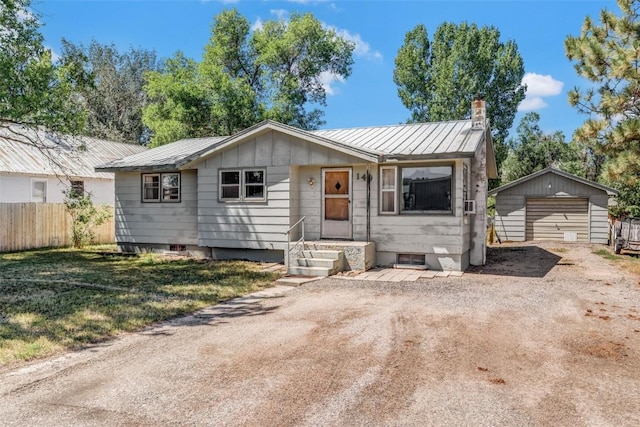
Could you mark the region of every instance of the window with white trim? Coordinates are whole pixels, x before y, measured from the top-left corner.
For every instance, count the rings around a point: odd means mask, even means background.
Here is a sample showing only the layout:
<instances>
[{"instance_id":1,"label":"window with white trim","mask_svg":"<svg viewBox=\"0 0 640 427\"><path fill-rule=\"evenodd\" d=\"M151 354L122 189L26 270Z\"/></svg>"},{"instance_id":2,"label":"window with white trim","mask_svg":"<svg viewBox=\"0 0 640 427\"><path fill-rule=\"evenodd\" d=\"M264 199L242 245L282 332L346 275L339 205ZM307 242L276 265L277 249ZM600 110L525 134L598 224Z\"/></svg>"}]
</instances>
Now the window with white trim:
<instances>
[{"instance_id":1,"label":"window with white trim","mask_svg":"<svg viewBox=\"0 0 640 427\"><path fill-rule=\"evenodd\" d=\"M221 170L219 176L219 199L222 201L266 201L266 176L264 169L237 169L235 170Z\"/></svg>"},{"instance_id":2,"label":"window with white trim","mask_svg":"<svg viewBox=\"0 0 640 427\"><path fill-rule=\"evenodd\" d=\"M39 203L46 203L47 199L47 182L44 180L31 180L31 201Z\"/></svg>"},{"instance_id":3,"label":"window with white trim","mask_svg":"<svg viewBox=\"0 0 640 427\"><path fill-rule=\"evenodd\" d=\"M429 166L380 166L380 213L385 214L410 213L437 213L448 214L452 213L453 166L449 165Z\"/></svg>"},{"instance_id":4,"label":"window with white trim","mask_svg":"<svg viewBox=\"0 0 640 427\"><path fill-rule=\"evenodd\" d=\"M142 202L180 202L180 196L181 192L180 186L181 176L179 172L173 172L169 173L156 173L142 174Z\"/></svg>"},{"instance_id":5,"label":"window with white trim","mask_svg":"<svg viewBox=\"0 0 640 427\"><path fill-rule=\"evenodd\" d=\"M393 214L397 213L397 167L393 166L390 167L386 166L380 167L380 213Z\"/></svg>"}]
</instances>

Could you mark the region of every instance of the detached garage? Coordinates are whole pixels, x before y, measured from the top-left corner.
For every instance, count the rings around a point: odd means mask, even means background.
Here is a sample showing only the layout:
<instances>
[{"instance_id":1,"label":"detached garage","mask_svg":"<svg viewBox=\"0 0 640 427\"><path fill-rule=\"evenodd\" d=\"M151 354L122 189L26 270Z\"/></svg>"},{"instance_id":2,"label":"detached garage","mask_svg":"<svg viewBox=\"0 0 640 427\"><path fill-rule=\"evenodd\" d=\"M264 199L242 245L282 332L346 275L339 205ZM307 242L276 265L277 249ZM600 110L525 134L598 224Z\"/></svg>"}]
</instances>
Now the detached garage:
<instances>
[{"instance_id":1,"label":"detached garage","mask_svg":"<svg viewBox=\"0 0 640 427\"><path fill-rule=\"evenodd\" d=\"M609 236L608 210L609 198L618 194L614 189L553 168L547 168L491 191L489 195L496 196L495 230L501 240L518 241L541 240L586 242L607 244Z\"/></svg>"}]
</instances>

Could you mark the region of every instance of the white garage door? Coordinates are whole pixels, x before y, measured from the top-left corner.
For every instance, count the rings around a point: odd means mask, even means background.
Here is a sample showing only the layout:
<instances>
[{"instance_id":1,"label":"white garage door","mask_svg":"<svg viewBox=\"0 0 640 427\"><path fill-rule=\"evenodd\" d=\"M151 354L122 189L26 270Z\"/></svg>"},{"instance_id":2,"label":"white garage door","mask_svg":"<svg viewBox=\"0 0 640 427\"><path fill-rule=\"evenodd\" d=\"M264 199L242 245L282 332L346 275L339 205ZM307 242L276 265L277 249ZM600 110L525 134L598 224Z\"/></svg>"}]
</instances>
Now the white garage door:
<instances>
[{"instance_id":1,"label":"white garage door","mask_svg":"<svg viewBox=\"0 0 640 427\"><path fill-rule=\"evenodd\" d=\"M526 240L551 240L560 241L576 239L580 242L588 242L588 212L589 208L588 199L584 198L568 198L564 199L554 198L529 198L526 204Z\"/></svg>"}]
</instances>

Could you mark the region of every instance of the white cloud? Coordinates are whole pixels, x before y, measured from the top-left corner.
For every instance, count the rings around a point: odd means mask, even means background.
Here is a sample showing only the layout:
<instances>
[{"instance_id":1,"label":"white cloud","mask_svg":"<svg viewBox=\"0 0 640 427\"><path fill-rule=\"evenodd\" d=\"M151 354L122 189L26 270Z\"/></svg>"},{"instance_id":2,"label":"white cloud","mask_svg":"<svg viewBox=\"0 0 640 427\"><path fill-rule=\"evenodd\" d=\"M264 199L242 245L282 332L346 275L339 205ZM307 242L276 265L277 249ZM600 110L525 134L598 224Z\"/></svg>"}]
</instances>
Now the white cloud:
<instances>
[{"instance_id":1,"label":"white cloud","mask_svg":"<svg viewBox=\"0 0 640 427\"><path fill-rule=\"evenodd\" d=\"M518 111L522 112L527 111L533 111L547 107L548 105L543 98L561 94L564 84L562 81L556 80L550 75L544 75L530 72L525 74L521 83L527 85L526 97L518 107Z\"/></svg>"},{"instance_id":2,"label":"white cloud","mask_svg":"<svg viewBox=\"0 0 640 427\"><path fill-rule=\"evenodd\" d=\"M527 95L544 97L547 96L555 96L561 93L564 83L555 79L550 75L543 75L535 73L526 73L523 78L522 83L527 85Z\"/></svg>"},{"instance_id":3,"label":"white cloud","mask_svg":"<svg viewBox=\"0 0 640 427\"><path fill-rule=\"evenodd\" d=\"M256 18L258 19L251 25L250 30L252 31L261 30L263 27L263 23L261 19L260 18Z\"/></svg>"},{"instance_id":4,"label":"white cloud","mask_svg":"<svg viewBox=\"0 0 640 427\"><path fill-rule=\"evenodd\" d=\"M271 8L270 13L274 15L279 19L282 19L288 16L288 11L284 9L272 9Z\"/></svg>"},{"instance_id":5,"label":"white cloud","mask_svg":"<svg viewBox=\"0 0 640 427\"><path fill-rule=\"evenodd\" d=\"M45 48L50 50L51 52L51 59L53 63L54 63L58 62L61 58L61 56L57 53L50 47L48 46L44 46Z\"/></svg>"},{"instance_id":6,"label":"white cloud","mask_svg":"<svg viewBox=\"0 0 640 427\"><path fill-rule=\"evenodd\" d=\"M332 73L327 71L325 71L320 74L319 78L324 89L327 95L335 95L338 91L331 84L338 83L343 83L344 79L343 77Z\"/></svg>"},{"instance_id":7,"label":"white cloud","mask_svg":"<svg viewBox=\"0 0 640 427\"><path fill-rule=\"evenodd\" d=\"M369 44L363 40L359 34L352 34L347 30L343 29L339 29L335 27L324 24L325 28L331 29L335 31L337 35L345 39L354 43L355 47L354 51L355 55L360 56L371 59L382 60L383 56L379 51L372 51Z\"/></svg>"},{"instance_id":8,"label":"white cloud","mask_svg":"<svg viewBox=\"0 0 640 427\"><path fill-rule=\"evenodd\" d=\"M518 105L518 111L522 112L538 110L546 107L549 105L540 97L527 97Z\"/></svg>"}]
</instances>

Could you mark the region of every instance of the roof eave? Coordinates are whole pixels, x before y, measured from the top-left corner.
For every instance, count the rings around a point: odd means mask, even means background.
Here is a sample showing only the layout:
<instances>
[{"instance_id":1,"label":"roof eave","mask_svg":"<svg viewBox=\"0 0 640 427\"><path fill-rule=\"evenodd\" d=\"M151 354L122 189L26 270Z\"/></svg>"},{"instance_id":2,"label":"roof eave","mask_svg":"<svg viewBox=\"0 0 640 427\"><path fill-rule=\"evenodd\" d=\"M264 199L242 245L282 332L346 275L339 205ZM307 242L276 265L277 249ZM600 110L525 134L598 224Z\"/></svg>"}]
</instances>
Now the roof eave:
<instances>
[{"instance_id":1,"label":"roof eave","mask_svg":"<svg viewBox=\"0 0 640 427\"><path fill-rule=\"evenodd\" d=\"M473 158L474 153L470 152L458 152L454 153L446 153L424 154L417 155L413 154L386 154L381 158L381 162L398 161L413 161L436 160L451 160L463 158Z\"/></svg>"},{"instance_id":2,"label":"roof eave","mask_svg":"<svg viewBox=\"0 0 640 427\"><path fill-rule=\"evenodd\" d=\"M224 149L239 143L248 138L255 137L270 131L277 131L315 143L324 147L333 149L354 157L357 157L369 162L378 163L383 154L369 150L351 147L336 141L314 135L310 133L278 122L268 120L257 124L238 133L222 141L215 145L192 155L177 163L177 166L181 168L189 168L199 162Z\"/></svg>"},{"instance_id":3,"label":"roof eave","mask_svg":"<svg viewBox=\"0 0 640 427\"><path fill-rule=\"evenodd\" d=\"M521 184L529 180L534 179L547 173L553 173L575 181L604 191L610 196L615 196L620 195L618 191L612 188L577 176L551 167L546 168L538 171L492 190L487 194L490 196L494 196L503 191Z\"/></svg>"},{"instance_id":4,"label":"roof eave","mask_svg":"<svg viewBox=\"0 0 640 427\"><path fill-rule=\"evenodd\" d=\"M95 171L104 172L110 172L114 173L119 172L152 172L173 171L181 169L173 164L169 165L153 165L131 166L126 166L122 167L103 165L105 166L94 167Z\"/></svg>"}]
</instances>

